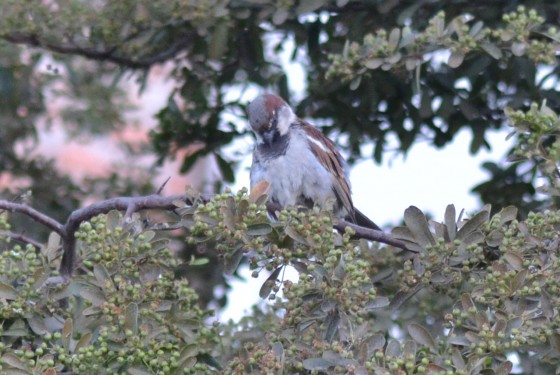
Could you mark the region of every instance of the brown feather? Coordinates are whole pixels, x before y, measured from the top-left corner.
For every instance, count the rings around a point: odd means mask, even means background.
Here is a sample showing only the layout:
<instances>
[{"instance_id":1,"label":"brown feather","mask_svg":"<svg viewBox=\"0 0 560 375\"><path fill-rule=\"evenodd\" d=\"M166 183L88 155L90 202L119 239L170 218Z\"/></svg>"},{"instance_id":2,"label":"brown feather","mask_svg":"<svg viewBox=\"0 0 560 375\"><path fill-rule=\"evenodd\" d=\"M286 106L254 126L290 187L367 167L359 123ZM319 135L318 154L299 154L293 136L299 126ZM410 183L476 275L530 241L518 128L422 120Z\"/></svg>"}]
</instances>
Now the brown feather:
<instances>
[{"instance_id":1,"label":"brown feather","mask_svg":"<svg viewBox=\"0 0 560 375\"><path fill-rule=\"evenodd\" d=\"M339 203L348 213L352 218L354 215L354 210L351 195L351 189L344 170L342 158L333 141L323 135L320 131L304 121L300 121L300 125L310 139L315 140L325 147L322 147L312 141L309 144L311 149L319 161L332 176L333 191Z\"/></svg>"}]
</instances>

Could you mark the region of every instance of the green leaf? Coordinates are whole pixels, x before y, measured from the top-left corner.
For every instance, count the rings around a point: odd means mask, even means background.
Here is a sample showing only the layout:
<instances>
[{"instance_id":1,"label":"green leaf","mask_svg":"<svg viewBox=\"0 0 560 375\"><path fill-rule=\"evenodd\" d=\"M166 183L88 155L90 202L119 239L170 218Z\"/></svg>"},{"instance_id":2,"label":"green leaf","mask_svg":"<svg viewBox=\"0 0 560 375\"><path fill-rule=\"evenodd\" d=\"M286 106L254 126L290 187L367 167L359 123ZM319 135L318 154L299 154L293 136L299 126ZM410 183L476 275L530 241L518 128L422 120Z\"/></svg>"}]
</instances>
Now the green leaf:
<instances>
[{"instance_id":1,"label":"green leaf","mask_svg":"<svg viewBox=\"0 0 560 375\"><path fill-rule=\"evenodd\" d=\"M133 334L137 334L138 332L138 306L136 303L132 302L126 306L124 328L133 332Z\"/></svg>"},{"instance_id":2,"label":"green leaf","mask_svg":"<svg viewBox=\"0 0 560 375\"><path fill-rule=\"evenodd\" d=\"M21 319L16 319L8 329L3 332L2 331L2 336L17 337L23 337L28 335L29 333L24 321Z\"/></svg>"},{"instance_id":3,"label":"green leaf","mask_svg":"<svg viewBox=\"0 0 560 375\"><path fill-rule=\"evenodd\" d=\"M284 356L284 348L281 342L275 342L272 346L272 350L275 356L276 361L279 362L283 362Z\"/></svg>"},{"instance_id":4,"label":"green leaf","mask_svg":"<svg viewBox=\"0 0 560 375\"><path fill-rule=\"evenodd\" d=\"M142 234L144 238L143 242L145 243L149 243L155 236L155 231L149 230L142 232Z\"/></svg>"},{"instance_id":5,"label":"green leaf","mask_svg":"<svg viewBox=\"0 0 560 375\"><path fill-rule=\"evenodd\" d=\"M428 222L425 217L421 210L414 206L411 206L405 210L404 217L404 221L407 226L410 230L418 244L424 247L428 245L435 245L435 240L432 234L429 229Z\"/></svg>"},{"instance_id":6,"label":"green leaf","mask_svg":"<svg viewBox=\"0 0 560 375\"><path fill-rule=\"evenodd\" d=\"M34 333L41 336L44 335L49 332L49 331L45 323L45 318L35 313L34 312L31 317L27 319L29 326Z\"/></svg>"},{"instance_id":7,"label":"green leaf","mask_svg":"<svg viewBox=\"0 0 560 375\"><path fill-rule=\"evenodd\" d=\"M476 309L474 302L469 294L465 293L463 295L462 293L461 299L462 307L465 312L468 312L471 308L475 308Z\"/></svg>"},{"instance_id":8,"label":"green leaf","mask_svg":"<svg viewBox=\"0 0 560 375\"><path fill-rule=\"evenodd\" d=\"M340 315L338 312L338 310L334 310L334 311L328 314L325 323L327 327L325 334L325 340L330 343L334 338L337 332L338 332L338 328L340 323Z\"/></svg>"},{"instance_id":9,"label":"green leaf","mask_svg":"<svg viewBox=\"0 0 560 375\"><path fill-rule=\"evenodd\" d=\"M456 224L456 212L455 207L453 204L449 204L446 208L446 209L444 217L444 222L447 229L447 233L450 241L453 241L455 238L457 229Z\"/></svg>"},{"instance_id":10,"label":"green leaf","mask_svg":"<svg viewBox=\"0 0 560 375\"><path fill-rule=\"evenodd\" d=\"M289 11L286 9L277 9L274 13L272 19L273 24L278 25L282 24L287 20L289 15Z\"/></svg>"},{"instance_id":11,"label":"green leaf","mask_svg":"<svg viewBox=\"0 0 560 375\"><path fill-rule=\"evenodd\" d=\"M458 50L453 52L452 52L449 57L447 64L452 68L456 68L460 66L464 60L465 56L464 52L462 50Z\"/></svg>"},{"instance_id":12,"label":"green leaf","mask_svg":"<svg viewBox=\"0 0 560 375\"><path fill-rule=\"evenodd\" d=\"M116 210L111 210L106 216L107 229L111 231L114 231L117 227L121 226L121 217L122 219L120 212Z\"/></svg>"},{"instance_id":13,"label":"green leaf","mask_svg":"<svg viewBox=\"0 0 560 375\"><path fill-rule=\"evenodd\" d=\"M296 9L296 11L299 15L306 14L313 12L320 8L321 6L325 5L326 0L304 0L306 1L301 1Z\"/></svg>"},{"instance_id":14,"label":"green leaf","mask_svg":"<svg viewBox=\"0 0 560 375\"><path fill-rule=\"evenodd\" d=\"M400 342L394 339L390 339L387 345L386 352L385 350L386 354L387 355L395 357L400 357L400 356L402 352Z\"/></svg>"},{"instance_id":15,"label":"green leaf","mask_svg":"<svg viewBox=\"0 0 560 375\"><path fill-rule=\"evenodd\" d=\"M554 311L553 306L551 300L551 298L547 292L543 289L541 292L541 297L540 299L541 307L543 314L546 318L552 319L554 316Z\"/></svg>"},{"instance_id":16,"label":"green leaf","mask_svg":"<svg viewBox=\"0 0 560 375\"><path fill-rule=\"evenodd\" d=\"M370 69L374 70L380 67L384 62L384 58L371 58L364 61L363 65L369 69Z\"/></svg>"},{"instance_id":17,"label":"green leaf","mask_svg":"<svg viewBox=\"0 0 560 375\"><path fill-rule=\"evenodd\" d=\"M196 357L199 352L199 345L195 344L189 344L184 346L180 354L178 362L178 368L189 368L195 365L197 361Z\"/></svg>"},{"instance_id":18,"label":"green leaf","mask_svg":"<svg viewBox=\"0 0 560 375\"><path fill-rule=\"evenodd\" d=\"M386 297L380 296L382 297L377 297L372 301L367 304L364 308L364 310L369 311L378 309L383 308L389 306L390 302L388 298Z\"/></svg>"},{"instance_id":19,"label":"green leaf","mask_svg":"<svg viewBox=\"0 0 560 375\"><path fill-rule=\"evenodd\" d=\"M523 270L524 268L523 263L524 265L524 261L522 256L512 251L508 251L502 255L503 257L514 270L519 271Z\"/></svg>"},{"instance_id":20,"label":"green leaf","mask_svg":"<svg viewBox=\"0 0 560 375\"><path fill-rule=\"evenodd\" d=\"M496 334L504 333L507 327L507 322L503 319L498 319L495 323L492 328L492 331Z\"/></svg>"},{"instance_id":21,"label":"green leaf","mask_svg":"<svg viewBox=\"0 0 560 375\"><path fill-rule=\"evenodd\" d=\"M395 51L397 49L401 36L401 30L398 28L393 28L390 33L388 39L388 45L391 51Z\"/></svg>"},{"instance_id":22,"label":"green leaf","mask_svg":"<svg viewBox=\"0 0 560 375\"><path fill-rule=\"evenodd\" d=\"M403 354L404 358L410 357L414 358L416 356L417 350L417 346L415 341L410 340L406 340L404 344L403 350Z\"/></svg>"},{"instance_id":23,"label":"green leaf","mask_svg":"<svg viewBox=\"0 0 560 375\"><path fill-rule=\"evenodd\" d=\"M488 221L489 217L489 211L483 210L476 214L470 219L462 225L457 234L456 239L462 240L481 226Z\"/></svg>"},{"instance_id":24,"label":"green leaf","mask_svg":"<svg viewBox=\"0 0 560 375\"><path fill-rule=\"evenodd\" d=\"M514 277L511 282L511 291L514 292L520 289L524 284L525 280L527 276L527 270L520 270Z\"/></svg>"},{"instance_id":25,"label":"green leaf","mask_svg":"<svg viewBox=\"0 0 560 375\"><path fill-rule=\"evenodd\" d=\"M482 43L481 48L493 58L497 60L501 59L503 55L503 54L501 50L496 44L492 43Z\"/></svg>"},{"instance_id":26,"label":"green leaf","mask_svg":"<svg viewBox=\"0 0 560 375\"><path fill-rule=\"evenodd\" d=\"M27 366L19 357L12 353L4 353L1 358L2 360L2 364L7 364L7 365L16 369L27 371L29 370ZM6 374L10 374L9 370Z\"/></svg>"},{"instance_id":27,"label":"green leaf","mask_svg":"<svg viewBox=\"0 0 560 375\"><path fill-rule=\"evenodd\" d=\"M273 288L276 284L278 276L283 268L283 266L280 266L271 273L271 274L263 284L260 289L259 292L259 296L264 299L268 297L271 292Z\"/></svg>"},{"instance_id":28,"label":"green leaf","mask_svg":"<svg viewBox=\"0 0 560 375\"><path fill-rule=\"evenodd\" d=\"M470 28L469 33L470 35L476 38L477 35L482 31L484 24L482 21L478 21Z\"/></svg>"},{"instance_id":29,"label":"green leaf","mask_svg":"<svg viewBox=\"0 0 560 375\"><path fill-rule=\"evenodd\" d=\"M292 261L291 263L292 267L296 269L296 271L300 274L308 274L308 269L306 264L302 262L296 261Z\"/></svg>"},{"instance_id":30,"label":"green leaf","mask_svg":"<svg viewBox=\"0 0 560 375\"><path fill-rule=\"evenodd\" d=\"M48 239L47 246L45 252L46 257L47 255L47 260L49 264L60 254L61 246L61 238L59 234L55 232L51 232Z\"/></svg>"},{"instance_id":31,"label":"green leaf","mask_svg":"<svg viewBox=\"0 0 560 375\"><path fill-rule=\"evenodd\" d=\"M219 60L223 58L228 48L228 34L230 29L227 22L220 22L215 28L213 33L212 33L208 47L208 58L212 60Z\"/></svg>"},{"instance_id":32,"label":"green leaf","mask_svg":"<svg viewBox=\"0 0 560 375\"><path fill-rule=\"evenodd\" d=\"M9 300L13 300L17 298L18 294L16 289L10 285L4 283L0 283L0 298L3 299Z\"/></svg>"},{"instance_id":33,"label":"green leaf","mask_svg":"<svg viewBox=\"0 0 560 375\"><path fill-rule=\"evenodd\" d=\"M513 363L509 361L505 361L496 369L495 374L496 375L506 375L510 374L513 368Z\"/></svg>"},{"instance_id":34,"label":"green leaf","mask_svg":"<svg viewBox=\"0 0 560 375\"><path fill-rule=\"evenodd\" d=\"M80 348L85 348L90 342L92 337L92 333L90 332L85 332L87 333L83 334L82 335L76 344L75 349L74 347L74 352L78 353Z\"/></svg>"},{"instance_id":35,"label":"green leaf","mask_svg":"<svg viewBox=\"0 0 560 375\"><path fill-rule=\"evenodd\" d=\"M62 331L62 340L63 346L66 350L70 351L70 344L72 336L73 330L73 322L72 318L67 318L64 324Z\"/></svg>"},{"instance_id":36,"label":"green leaf","mask_svg":"<svg viewBox=\"0 0 560 375\"><path fill-rule=\"evenodd\" d=\"M93 272L99 286L103 289L113 286L113 282L106 268L101 264L95 264L94 267Z\"/></svg>"},{"instance_id":37,"label":"green leaf","mask_svg":"<svg viewBox=\"0 0 560 375\"><path fill-rule=\"evenodd\" d=\"M484 234L482 232L477 230L467 235L462 241L462 243L468 246L469 245L483 242L485 238Z\"/></svg>"},{"instance_id":38,"label":"green leaf","mask_svg":"<svg viewBox=\"0 0 560 375\"><path fill-rule=\"evenodd\" d=\"M526 44L523 42L513 42L511 48L511 52L516 56L523 56L525 53L526 48Z\"/></svg>"},{"instance_id":39,"label":"green leaf","mask_svg":"<svg viewBox=\"0 0 560 375\"><path fill-rule=\"evenodd\" d=\"M358 76L351 81L349 86L350 90L352 90L353 91L358 89L361 83L362 78L361 74L360 76Z\"/></svg>"},{"instance_id":40,"label":"green leaf","mask_svg":"<svg viewBox=\"0 0 560 375\"><path fill-rule=\"evenodd\" d=\"M153 372L151 371L146 367L138 367L135 365L133 366L128 368L127 370L128 374L133 375L153 375Z\"/></svg>"},{"instance_id":41,"label":"green leaf","mask_svg":"<svg viewBox=\"0 0 560 375\"><path fill-rule=\"evenodd\" d=\"M295 240L295 241L308 246L308 242L305 237L304 237L295 230L292 226L288 225L289 226L286 226L284 230L287 235L291 238Z\"/></svg>"},{"instance_id":42,"label":"green leaf","mask_svg":"<svg viewBox=\"0 0 560 375\"><path fill-rule=\"evenodd\" d=\"M232 275L237 269L244 255L244 250L243 252L242 246L237 246L239 247L235 250L224 259L224 273L227 275Z\"/></svg>"},{"instance_id":43,"label":"green leaf","mask_svg":"<svg viewBox=\"0 0 560 375\"><path fill-rule=\"evenodd\" d=\"M437 346L431 334L426 328L419 324L415 323L408 324L408 331L410 335L416 342L420 344L428 347L432 352L437 353Z\"/></svg>"},{"instance_id":44,"label":"green leaf","mask_svg":"<svg viewBox=\"0 0 560 375\"><path fill-rule=\"evenodd\" d=\"M501 245L504 236L502 232L499 230L492 230L486 237L486 241L487 245L493 247L497 247Z\"/></svg>"},{"instance_id":45,"label":"green leaf","mask_svg":"<svg viewBox=\"0 0 560 375\"><path fill-rule=\"evenodd\" d=\"M199 351L199 346L195 344L188 344L190 345L186 345L181 351L181 355L180 356L181 358L185 358L192 357L197 355Z\"/></svg>"},{"instance_id":46,"label":"green leaf","mask_svg":"<svg viewBox=\"0 0 560 375\"><path fill-rule=\"evenodd\" d=\"M193 258L189 261L189 265L192 266L200 266L208 264L210 261L208 257L201 257L199 258Z\"/></svg>"},{"instance_id":47,"label":"green leaf","mask_svg":"<svg viewBox=\"0 0 560 375\"><path fill-rule=\"evenodd\" d=\"M465 370L466 366L465 362L461 353L457 348L453 348L452 350L451 357L453 364L456 368L458 370Z\"/></svg>"},{"instance_id":48,"label":"green leaf","mask_svg":"<svg viewBox=\"0 0 560 375\"><path fill-rule=\"evenodd\" d=\"M516 219L517 217L518 211L517 207L513 206L510 206L506 207L500 211L500 224L503 225Z\"/></svg>"},{"instance_id":49,"label":"green leaf","mask_svg":"<svg viewBox=\"0 0 560 375\"><path fill-rule=\"evenodd\" d=\"M252 225L247 228L247 234L253 236L261 236L266 235L272 232L272 228L270 224L263 223L261 224L256 224Z\"/></svg>"},{"instance_id":50,"label":"green leaf","mask_svg":"<svg viewBox=\"0 0 560 375\"><path fill-rule=\"evenodd\" d=\"M219 154L215 154L218 164L220 170L222 175L223 180L231 183L235 181L235 177L233 169L231 165L232 164L228 162L224 159Z\"/></svg>"},{"instance_id":51,"label":"green leaf","mask_svg":"<svg viewBox=\"0 0 560 375\"><path fill-rule=\"evenodd\" d=\"M389 306L392 311L398 310L402 305L405 302L417 293L422 289L422 286L423 285L419 284L417 285L411 289L404 291L400 291L396 293L391 301Z\"/></svg>"},{"instance_id":52,"label":"green leaf","mask_svg":"<svg viewBox=\"0 0 560 375\"><path fill-rule=\"evenodd\" d=\"M183 173L190 171L190 170L198 159L203 156L207 154L208 152L209 151L204 148L199 150L198 150L190 154L186 155L180 168L180 172Z\"/></svg>"},{"instance_id":53,"label":"green leaf","mask_svg":"<svg viewBox=\"0 0 560 375\"><path fill-rule=\"evenodd\" d=\"M306 370L314 370L323 371L334 365L331 362L326 360L322 358L308 358L303 361L303 365Z\"/></svg>"},{"instance_id":54,"label":"green leaf","mask_svg":"<svg viewBox=\"0 0 560 375\"><path fill-rule=\"evenodd\" d=\"M80 289L79 294L81 297L88 301L92 303L93 306L100 306L101 304L105 302L105 297L103 291L97 288L85 286Z\"/></svg>"}]
</instances>

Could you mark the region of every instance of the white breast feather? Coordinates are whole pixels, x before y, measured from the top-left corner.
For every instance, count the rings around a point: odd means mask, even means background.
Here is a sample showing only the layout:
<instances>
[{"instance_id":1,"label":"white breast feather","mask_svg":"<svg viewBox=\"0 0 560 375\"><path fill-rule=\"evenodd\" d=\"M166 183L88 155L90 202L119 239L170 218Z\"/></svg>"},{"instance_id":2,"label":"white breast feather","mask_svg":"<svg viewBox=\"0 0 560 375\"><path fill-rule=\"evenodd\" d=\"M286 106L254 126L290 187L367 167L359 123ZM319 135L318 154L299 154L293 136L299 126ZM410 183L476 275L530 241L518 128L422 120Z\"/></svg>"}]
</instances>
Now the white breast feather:
<instances>
[{"instance_id":1,"label":"white breast feather","mask_svg":"<svg viewBox=\"0 0 560 375\"><path fill-rule=\"evenodd\" d=\"M298 200L303 196L307 197L319 205L324 205L327 199L335 197L332 188L332 176L321 164L310 149L307 140L318 141L307 137L300 129L293 129L298 133L291 136L289 145L284 156L261 161L257 163L254 162L251 171L251 188L264 179L270 182L269 196L278 202L283 207L301 204ZM319 145L324 148L323 144Z\"/></svg>"}]
</instances>

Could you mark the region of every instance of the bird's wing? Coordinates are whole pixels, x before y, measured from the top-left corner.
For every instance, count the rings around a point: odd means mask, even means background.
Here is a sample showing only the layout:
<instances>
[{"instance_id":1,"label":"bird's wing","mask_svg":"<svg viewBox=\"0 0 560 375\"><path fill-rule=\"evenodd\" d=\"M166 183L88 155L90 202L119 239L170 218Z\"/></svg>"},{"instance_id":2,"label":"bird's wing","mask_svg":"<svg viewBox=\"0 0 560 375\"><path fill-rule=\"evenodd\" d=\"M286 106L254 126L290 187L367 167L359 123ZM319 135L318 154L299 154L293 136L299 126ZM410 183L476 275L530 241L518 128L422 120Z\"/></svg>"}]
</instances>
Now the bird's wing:
<instances>
[{"instance_id":1,"label":"bird's wing","mask_svg":"<svg viewBox=\"0 0 560 375\"><path fill-rule=\"evenodd\" d=\"M331 174L333 191L338 201L349 215L353 216L354 212L351 194L351 188L346 173L344 162L333 141L326 137L318 130L303 120L299 124L304 131L308 139L310 148L324 168Z\"/></svg>"}]
</instances>

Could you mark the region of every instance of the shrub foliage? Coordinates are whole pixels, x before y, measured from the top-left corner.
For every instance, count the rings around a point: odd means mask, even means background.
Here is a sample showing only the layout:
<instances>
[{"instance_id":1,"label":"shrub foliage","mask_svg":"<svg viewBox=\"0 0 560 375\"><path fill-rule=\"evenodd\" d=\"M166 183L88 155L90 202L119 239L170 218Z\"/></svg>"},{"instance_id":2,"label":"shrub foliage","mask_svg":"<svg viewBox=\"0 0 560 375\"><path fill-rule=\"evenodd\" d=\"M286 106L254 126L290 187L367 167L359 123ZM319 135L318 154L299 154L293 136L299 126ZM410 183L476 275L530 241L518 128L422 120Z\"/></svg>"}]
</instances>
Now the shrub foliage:
<instances>
[{"instance_id":1,"label":"shrub foliage","mask_svg":"<svg viewBox=\"0 0 560 375\"><path fill-rule=\"evenodd\" d=\"M61 251L59 235L53 233L43 247L14 245L7 233L12 233L6 211L0 217L3 251L0 258L1 371L10 374L101 373L160 374L199 373L250 374L311 373L340 374L507 374L514 370L534 374L553 374L560 365L560 266L559 247L560 211L553 207L558 184L556 138L560 124L556 114L544 104L525 112L507 111L517 142L515 158L539 158L546 184L541 191L549 195L550 209L530 213L525 220L519 220L516 207L510 206L492 215L488 206L473 214L458 213L452 204L446 208L440 220L430 220L413 205L404 212L403 225L392 229L392 236L406 245L406 250L370 242L358 237L351 228L336 232L330 210L289 209L277 212L275 221L269 218L265 189L219 194L208 200L197 197L175 201L176 222L150 228L139 214L124 216L116 210L83 222L76 233L79 262L74 275L67 280L57 277ZM217 250L227 274L235 272L242 259L246 257L255 277L265 271L271 276L253 292L269 301L238 323L220 323L197 304L197 295L178 271L188 264L178 260L171 250L170 243L158 229L171 225L187 229L187 243ZM298 280L284 278L284 270L291 266L299 275ZM190 267L202 262L194 259Z\"/></svg>"}]
</instances>

